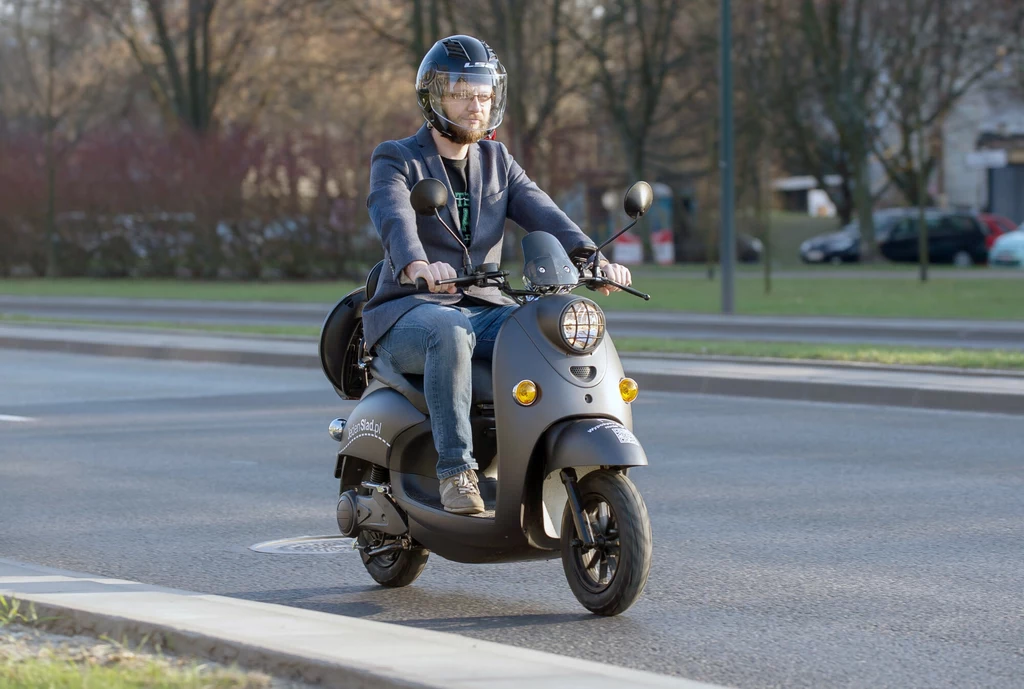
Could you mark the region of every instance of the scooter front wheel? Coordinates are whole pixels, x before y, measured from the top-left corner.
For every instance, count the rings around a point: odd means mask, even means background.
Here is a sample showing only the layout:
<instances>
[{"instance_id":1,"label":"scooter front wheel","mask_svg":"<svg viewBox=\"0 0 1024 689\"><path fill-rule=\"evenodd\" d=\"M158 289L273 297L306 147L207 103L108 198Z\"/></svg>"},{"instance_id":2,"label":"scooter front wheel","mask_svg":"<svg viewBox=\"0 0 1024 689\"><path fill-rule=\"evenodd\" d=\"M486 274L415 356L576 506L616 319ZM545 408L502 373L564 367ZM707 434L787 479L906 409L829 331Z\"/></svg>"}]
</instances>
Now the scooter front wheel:
<instances>
[{"instance_id":1,"label":"scooter front wheel","mask_svg":"<svg viewBox=\"0 0 1024 689\"><path fill-rule=\"evenodd\" d=\"M590 523L596 546L586 549L575 527L571 506L567 504L562 520L561 551L563 567L570 587L581 604L595 614L609 616L620 614L630 607L642 593L650 570L652 551L652 532L646 505L632 481L622 473L600 469L584 476L577 485L584 516Z\"/></svg>"},{"instance_id":2,"label":"scooter front wheel","mask_svg":"<svg viewBox=\"0 0 1024 689\"><path fill-rule=\"evenodd\" d=\"M370 556L365 553L366 548L378 547L387 543L384 534L363 531L359 533L357 540L360 547L360 555L364 566L373 579L382 586L395 588L407 586L415 581L425 568L430 552L422 547Z\"/></svg>"}]
</instances>

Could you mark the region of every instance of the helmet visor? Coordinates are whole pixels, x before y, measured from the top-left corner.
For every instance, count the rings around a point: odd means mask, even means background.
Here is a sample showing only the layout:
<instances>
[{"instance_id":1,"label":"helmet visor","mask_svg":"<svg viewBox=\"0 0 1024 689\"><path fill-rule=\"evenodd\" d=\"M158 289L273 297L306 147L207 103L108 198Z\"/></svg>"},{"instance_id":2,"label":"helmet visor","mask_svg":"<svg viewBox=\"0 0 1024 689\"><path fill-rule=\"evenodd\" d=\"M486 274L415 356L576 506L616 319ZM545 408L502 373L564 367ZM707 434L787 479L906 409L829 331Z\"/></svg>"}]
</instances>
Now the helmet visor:
<instances>
[{"instance_id":1,"label":"helmet visor","mask_svg":"<svg viewBox=\"0 0 1024 689\"><path fill-rule=\"evenodd\" d=\"M437 117L445 121L449 127L454 126L470 132L486 132L497 128L502 120L506 104L506 76L489 65L472 67L470 71L441 73L428 85L430 106Z\"/></svg>"}]
</instances>

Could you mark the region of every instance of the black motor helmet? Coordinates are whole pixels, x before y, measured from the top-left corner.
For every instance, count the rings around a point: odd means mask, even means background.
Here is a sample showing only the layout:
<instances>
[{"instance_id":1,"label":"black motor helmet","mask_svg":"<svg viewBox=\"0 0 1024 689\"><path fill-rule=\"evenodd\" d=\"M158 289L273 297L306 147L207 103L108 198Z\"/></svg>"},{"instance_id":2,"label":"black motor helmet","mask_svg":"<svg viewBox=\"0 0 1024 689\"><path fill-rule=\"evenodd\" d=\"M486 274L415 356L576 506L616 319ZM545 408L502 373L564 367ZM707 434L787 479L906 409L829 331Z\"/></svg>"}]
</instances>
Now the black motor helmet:
<instances>
[{"instance_id":1,"label":"black motor helmet","mask_svg":"<svg viewBox=\"0 0 1024 689\"><path fill-rule=\"evenodd\" d=\"M483 97L490 110L481 126L489 137L500 124L505 110L506 100L506 72L492 49L484 41L465 35L456 35L441 40L434 44L421 61L416 80L416 89L420 108L425 120L443 136L451 139L453 128L460 125L449 118L444 106L448 99Z\"/></svg>"}]
</instances>

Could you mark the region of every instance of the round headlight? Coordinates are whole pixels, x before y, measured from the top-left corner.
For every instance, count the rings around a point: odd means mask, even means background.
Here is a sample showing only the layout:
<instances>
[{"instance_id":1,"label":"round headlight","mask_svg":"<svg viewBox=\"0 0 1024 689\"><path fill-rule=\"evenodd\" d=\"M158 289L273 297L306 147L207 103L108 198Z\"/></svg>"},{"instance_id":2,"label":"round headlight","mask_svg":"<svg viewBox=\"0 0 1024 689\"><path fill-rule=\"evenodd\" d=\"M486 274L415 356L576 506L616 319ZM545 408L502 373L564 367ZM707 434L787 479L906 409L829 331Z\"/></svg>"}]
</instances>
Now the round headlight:
<instances>
[{"instance_id":1,"label":"round headlight","mask_svg":"<svg viewBox=\"0 0 1024 689\"><path fill-rule=\"evenodd\" d=\"M593 302L581 299L571 302L562 312L560 322L562 339L570 351L583 353L591 351L599 344L605 333L605 319L603 311Z\"/></svg>"}]
</instances>

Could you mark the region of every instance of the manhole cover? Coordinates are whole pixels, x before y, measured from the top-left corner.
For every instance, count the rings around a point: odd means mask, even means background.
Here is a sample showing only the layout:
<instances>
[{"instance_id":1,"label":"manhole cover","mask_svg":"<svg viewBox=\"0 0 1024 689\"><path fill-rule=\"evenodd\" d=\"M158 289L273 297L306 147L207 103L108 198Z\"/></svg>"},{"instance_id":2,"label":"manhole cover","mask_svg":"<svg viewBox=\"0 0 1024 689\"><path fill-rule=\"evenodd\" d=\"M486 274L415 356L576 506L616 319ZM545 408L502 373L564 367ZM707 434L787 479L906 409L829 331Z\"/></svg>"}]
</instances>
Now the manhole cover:
<instances>
[{"instance_id":1,"label":"manhole cover","mask_svg":"<svg viewBox=\"0 0 1024 689\"><path fill-rule=\"evenodd\" d=\"M250 550L261 553L307 555L331 555L341 553L354 553L359 551L353 549L354 539L341 536L304 536L270 541L250 546Z\"/></svg>"}]
</instances>

